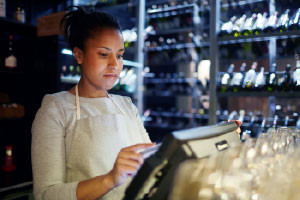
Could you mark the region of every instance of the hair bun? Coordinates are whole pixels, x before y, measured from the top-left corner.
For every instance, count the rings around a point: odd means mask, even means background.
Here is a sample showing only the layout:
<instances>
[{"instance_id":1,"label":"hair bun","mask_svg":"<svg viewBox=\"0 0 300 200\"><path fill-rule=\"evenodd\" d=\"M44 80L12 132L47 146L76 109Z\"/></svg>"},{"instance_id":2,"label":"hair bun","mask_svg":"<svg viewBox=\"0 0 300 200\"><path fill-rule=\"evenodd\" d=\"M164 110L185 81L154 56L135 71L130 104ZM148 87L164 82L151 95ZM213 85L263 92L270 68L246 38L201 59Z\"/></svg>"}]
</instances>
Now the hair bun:
<instances>
[{"instance_id":1,"label":"hair bun","mask_svg":"<svg viewBox=\"0 0 300 200\"><path fill-rule=\"evenodd\" d=\"M74 10L68 11L62 19L60 25L61 30L69 44L72 50L76 47L83 49L84 45L84 42L89 38L97 31L105 27L112 28L116 29L121 31L121 28L118 22L112 15L102 12L88 11L83 7L76 6L72 6L67 9L68 10L72 9Z\"/></svg>"}]
</instances>

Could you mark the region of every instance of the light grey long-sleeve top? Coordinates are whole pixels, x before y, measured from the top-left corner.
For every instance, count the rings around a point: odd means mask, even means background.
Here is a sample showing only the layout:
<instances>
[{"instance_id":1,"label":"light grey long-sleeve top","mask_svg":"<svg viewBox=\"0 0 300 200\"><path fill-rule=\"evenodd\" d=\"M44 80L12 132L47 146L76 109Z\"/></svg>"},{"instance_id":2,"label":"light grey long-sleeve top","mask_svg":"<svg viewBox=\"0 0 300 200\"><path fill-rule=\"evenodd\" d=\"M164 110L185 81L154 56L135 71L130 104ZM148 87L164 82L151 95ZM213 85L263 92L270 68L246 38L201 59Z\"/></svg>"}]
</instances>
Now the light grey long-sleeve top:
<instances>
[{"instance_id":1,"label":"light grey long-sleeve top","mask_svg":"<svg viewBox=\"0 0 300 200\"><path fill-rule=\"evenodd\" d=\"M35 200L44 199L67 200L76 199L76 190L78 181L68 183L66 180L66 159L70 152L70 148L76 121L76 109L75 96L68 92L66 91L44 96L41 107L37 113L32 128L32 164L33 172L34 192ZM81 119L118 111L115 110L118 109L114 103L107 98L84 98L80 97ZM131 101L129 97L124 97L117 95L111 95L111 96L121 109L127 111L125 112L135 118L144 142L150 142L149 137L138 114L138 110Z\"/></svg>"}]
</instances>

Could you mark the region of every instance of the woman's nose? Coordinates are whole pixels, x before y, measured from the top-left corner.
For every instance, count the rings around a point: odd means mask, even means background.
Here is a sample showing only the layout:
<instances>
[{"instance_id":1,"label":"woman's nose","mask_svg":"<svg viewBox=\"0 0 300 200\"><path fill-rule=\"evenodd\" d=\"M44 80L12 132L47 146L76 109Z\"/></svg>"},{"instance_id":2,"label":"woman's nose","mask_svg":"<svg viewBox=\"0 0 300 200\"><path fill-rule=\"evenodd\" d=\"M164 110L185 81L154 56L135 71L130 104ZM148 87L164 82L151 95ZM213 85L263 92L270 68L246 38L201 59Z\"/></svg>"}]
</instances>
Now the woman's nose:
<instances>
[{"instance_id":1,"label":"woman's nose","mask_svg":"<svg viewBox=\"0 0 300 200\"><path fill-rule=\"evenodd\" d=\"M117 58L115 56L111 56L109 64L109 67L116 70L117 68L118 70L119 64Z\"/></svg>"}]
</instances>

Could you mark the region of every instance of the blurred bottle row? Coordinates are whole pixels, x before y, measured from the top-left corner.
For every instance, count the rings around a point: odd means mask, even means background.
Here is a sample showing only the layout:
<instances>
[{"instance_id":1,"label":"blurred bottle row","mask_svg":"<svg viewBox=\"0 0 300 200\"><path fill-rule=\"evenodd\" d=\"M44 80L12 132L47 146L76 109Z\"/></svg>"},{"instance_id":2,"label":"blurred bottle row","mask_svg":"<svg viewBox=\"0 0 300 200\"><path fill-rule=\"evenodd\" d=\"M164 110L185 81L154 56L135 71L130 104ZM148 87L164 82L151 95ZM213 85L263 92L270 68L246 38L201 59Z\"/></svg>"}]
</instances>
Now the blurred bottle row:
<instances>
[{"instance_id":1,"label":"blurred bottle row","mask_svg":"<svg viewBox=\"0 0 300 200\"><path fill-rule=\"evenodd\" d=\"M180 73L159 73L158 77L145 77L144 79L145 91L147 95L162 96L172 96L183 95L194 96L192 95L198 96L202 95L208 91L209 85L209 80L204 79L200 80L196 78L185 78L185 74L182 72L178 72Z\"/></svg>"},{"instance_id":2,"label":"blurred bottle row","mask_svg":"<svg viewBox=\"0 0 300 200\"><path fill-rule=\"evenodd\" d=\"M80 77L81 75L81 69L79 65L76 66L72 65L66 66L68 65L63 65L61 71L62 69L61 73L61 77Z\"/></svg>"},{"instance_id":3,"label":"blurred bottle row","mask_svg":"<svg viewBox=\"0 0 300 200\"><path fill-rule=\"evenodd\" d=\"M244 14L240 17L234 16L231 17L230 20L222 24L221 29L219 35L220 37L227 36L231 36L235 37L244 36L259 35L263 33L277 32L282 33L287 31L291 31L300 30L300 8L294 12L292 12L288 9L280 15L277 11L272 14L268 16L267 12L261 13L253 13L250 17Z\"/></svg>"},{"instance_id":4,"label":"blurred bottle row","mask_svg":"<svg viewBox=\"0 0 300 200\"><path fill-rule=\"evenodd\" d=\"M24 4L23 4L22 0L17 1L17 4L14 5L15 8L13 13L7 13L7 5L8 3L12 3L12 1L2 0L0 0L0 17L4 17L5 18L11 15L13 15L13 19L14 19L19 22L24 23L25 23L26 19L25 14L26 13L24 8Z\"/></svg>"},{"instance_id":5,"label":"blurred bottle row","mask_svg":"<svg viewBox=\"0 0 300 200\"><path fill-rule=\"evenodd\" d=\"M129 3L132 1L130 0L101 0L97 1L97 2L95 6L96 7L111 6L125 3Z\"/></svg>"},{"instance_id":6,"label":"blurred bottle row","mask_svg":"<svg viewBox=\"0 0 300 200\"><path fill-rule=\"evenodd\" d=\"M4 104L0 105L0 119L12 119L23 118L25 114L24 107L23 105L14 103L10 103L8 104Z\"/></svg>"},{"instance_id":7,"label":"blurred bottle row","mask_svg":"<svg viewBox=\"0 0 300 200\"><path fill-rule=\"evenodd\" d=\"M229 113L228 110L217 111L218 121L234 120L238 120L243 123L241 127L242 131L242 135L245 137L252 137L256 138L262 133L266 132L271 128L285 127L300 128L300 122L299 113L294 109L290 109L292 106L288 105L283 108L281 105L276 105L274 117L267 117L263 115L261 111L252 111L246 112L245 110L241 110L237 111L235 110Z\"/></svg>"},{"instance_id":8,"label":"blurred bottle row","mask_svg":"<svg viewBox=\"0 0 300 200\"><path fill-rule=\"evenodd\" d=\"M194 37L193 33L184 33L180 34L173 34L165 36L155 37L149 37L145 43L145 46L148 48L152 48L159 47L167 45L171 46L172 45L176 45L180 44L191 43L192 41L193 35Z\"/></svg>"},{"instance_id":9,"label":"blurred bottle row","mask_svg":"<svg viewBox=\"0 0 300 200\"><path fill-rule=\"evenodd\" d=\"M198 113L187 113L182 110L183 109L179 109L172 107L166 110L165 108L164 110L160 107L156 107L158 108L151 109L147 109L144 114L143 117L144 125L148 127L155 127L172 129L177 130L190 128L198 126L202 126L207 125L208 121L208 110L203 108L199 108Z\"/></svg>"},{"instance_id":10,"label":"blurred bottle row","mask_svg":"<svg viewBox=\"0 0 300 200\"><path fill-rule=\"evenodd\" d=\"M242 64L239 72L234 72L234 67L235 69L234 63L230 65L227 72L223 73L220 73L220 77L218 85L218 90L222 92L231 91L236 92L245 90L250 91L256 90L257 91L267 91L271 92L276 91L300 91L300 61L297 59L295 68L291 72L291 65L287 64L284 72L278 72L276 69L276 63L273 63L271 68L269 72L265 72L263 66L260 67L260 72L256 72L257 64L256 62L253 63L249 71L245 72L246 66L245 62Z\"/></svg>"},{"instance_id":11,"label":"blurred bottle row","mask_svg":"<svg viewBox=\"0 0 300 200\"><path fill-rule=\"evenodd\" d=\"M24 105L17 103L11 102L15 100L11 100L11 99L7 93L0 92L0 119L12 119L23 118L25 115L25 110Z\"/></svg>"},{"instance_id":12,"label":"blurred bottle row","mask_svg":"<svg viewBox=\"0 0 300 200\"><path fill-rule=\"evenodd\" d=\"M173 64L181 62L185 62L186 63L191 61L192 60L192 56L191 49L187 48L182 48L184 49L172 49L160 52L156 51L149 53L148 52L148 57L147 61L148 61L147 65L156 65L169 64ZM163 63L161 62L164 61Z\"/></svg>"},{"instance_id":13,"label":"blurred bottle row","mask_svg":"<svg viewBox=\"0 0 300 200\"><path fill-rule=\"evenodd\" d=\"M241 127L243 137L251 137L256 138L262 133L267 132L270 128L272 129L280 127L300 128L300 120L299 113L294 109L284 110L281 105L276 105L276 109L274 117L269 117L263 116L262 112L258 111L251 111L247 112L243 110L229 112L228 110L217 110L216 115L219 122L223 121L232 120L238 120L243 123ZM184 113L181 109L171 108L166 110L159 107L153 109L149 109L145 111L143 118L146 126L150 126L157 127L175 129L183 129L200 126L207 125L209 116L208 115L208 111L202 104L196 113ZM292 106L286 106L290 108Z\"/></svg>"},{"instance_id":14,"label":"blurred bottle row","mask_svg":"<svg viewBox=\"0 0 300 200\"><path fill-rule=\"evenodd\" d=\"M191 5L190 7L186 7L183 9L167 10L169 11L155 13L151 14L150 10L148 10L149 25L151 25L152 26L154 30L165 30L183 28L189 27L193 27L193 9L194 9ZM165 5L164 8L168 8L168 5Z\"/></svg>"}]
</instances>

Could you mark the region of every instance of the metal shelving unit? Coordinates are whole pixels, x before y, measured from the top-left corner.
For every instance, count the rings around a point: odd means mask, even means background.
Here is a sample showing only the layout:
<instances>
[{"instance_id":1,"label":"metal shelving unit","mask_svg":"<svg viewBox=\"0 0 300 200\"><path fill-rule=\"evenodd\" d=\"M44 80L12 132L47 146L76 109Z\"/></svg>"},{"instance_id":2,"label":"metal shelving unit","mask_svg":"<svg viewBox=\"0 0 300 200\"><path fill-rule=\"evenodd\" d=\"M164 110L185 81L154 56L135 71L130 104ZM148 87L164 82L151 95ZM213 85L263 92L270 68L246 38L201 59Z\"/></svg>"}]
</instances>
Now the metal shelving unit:
<instances>
[{"instance_id":1,"label":"metal shelving unit","mask_svg":"<svg viewBox=\"0 0 300 200\"><path fill-rule=\"evenodd\" d=\"M225 4L221 4L221 7L224 8L231 6L245 5L248 4L257 3L264 2L267 0L241 0L237 2L232 2L229 4L230 3Z\"/></svg>"},{"instance_id":2,"label":"metal shelving unit","mask_svg":"<svg viewBox=\"0 0 300 200\"><path fill-rule=\"evenodd\" d=\"M188 8L192 8L198 5L194 4L187 4L185 5L171 6L159 8L153 9L151 9L147 11L149 13L147 14L151 14L165 12L176 10ZM151 16L150 17L151 19Z\"/></svg>"},{"instance_id":3,"label":"metal shelving unit","mask_svg":"<svg viewBox=\"0 0 300 200\"><path fill-rule=\"evenodd\" d=\"M201 17L199 17L199 13L205 10L204 6L201 6L203 2L195 1L189 4L184 4L173 6L163 5L169 1L158 1L154 2L161 5L155 8L147 9L148 19L152 20L157 18L170 17L174 15L188 14L192 18L193 22L191 26L179 28L167 29L153 30L147 35L150 37L150 41L156 37L167 35L171 38L176 34L188 35L191 38L185 38L187 41L176 42L158 46L150 46L145 48L146 55L153 53L153 56L164 51L171 53L178 52L192 51L195 55L187 60L182 60L174 62L169 62L169 60L161 60L161 62L157 62L149 63L148 66L150 70L154 68L155 73L159 74L160 71L155 69L161 68L161 71L166 73L162 67L165 66L171 71L170 74L182 72L187 77L175 78L170 78L167 80L164 78L148 78L144 80L146 84L159 84L163 83L170 84L179 84L181 83L188 84L192 92L188 94L180 94L176 92L170 93L170 91L156 91L144 92L144 96L148 101L150 103L154 97L162 100L159 106L165 107L164 106L166 102L166 108L170 104L175 108L179 108L186 109L185 112L192 112L190 113L186 113L187 118L191 118L192 121L196 119L196 114L191 113L198 110L199 95L194 91L198 90L196 74L201 54L199 56L199 48L209 47L210 43L211 42L200 39L201 34L201 30L203 23ZM162 112L163 117L176 117L176 114L172 114L171 112ZM157 128L159 127L148 126L146 122L145 127ZM153 115L158 114L154 111L150 113ZM151 2L146 4L151 7ZM154 102L154 110L157 105ZM182 1L176 2L181 4ZM163 21L169 19L161 19ZM176 82L180 79L180 83ZM192 33L192 36L187 34ZM190 108L188 110L184 107ZM154 23L156 23L155 19Z\"/></svg>"},{"instance_id":4,"label":"metal shelving unit","mask_svg":"<svg viewBox=\"0 0 300 200\"><path fill-rule=\"evenodd\" d=\"M250 96L260 98L269 98L270 110L269 115L273 117L274 111L270 108L275 108L275 98L300 98L300 92L283 92L275 91L277 92L251 91L241 91L237 93L233 92L225 92L227 93L216 92L216 80L215 78L218 73L219 69L219 45L228 45L240 43L250 42L260 42L265 41L270 43L268 44L269 54L268 59L270 67L276 60L276 40L281 39L296 38L300 37L300 31L290 31L282 32L262 33L258 35L234 37L227 37L219 38L218 36L220 25L219 27L221 7L227 7L231 4L221 4L221 0L211 1L210 10L210 24L210 58L211 62L210 81L210 95L209 124L216 124L216 113L218 101L218 97L248 97ZM243 5L253 3L268 2L269 8L269 13L274 13L276 9L275 6L275 0L249 0L247 1L243 1L235 2L234 4Z\"/></svg>"},{"instance_id":5,"label":"metal shelving unit","mask_svg":"<svg viewBox=\"0 0 300 200\"><path fill-rule=\"evenodd\" d=\"M207 47L209 46L209 42L203 42L199 44L191 43L182 44L166 45L154 47L150 47L145 50L149 51L161 51L175 49L191 48L202 47Z\"/></svg>"},{"instance_id":6,"label":"metal shelving unit","mask_svg":"<svg viewBox=\"0 0 300 200\"><path fill-rule=\"evenodd\" d=\"M164 30L152 31L154 32L149 34L153 35L166 35L171 34L182 33L195 31L195 28L193 27L189 27L185 28L181 28L173 29Z\"/></svg>"},{"instance_id":7,"label":"metal shelving unit","mask_svg":"<svg viewBox=\"0 0 300 200\"><path fill-rule=\"evenodd\" d=\"M281 39L296 38L300 37L300 31L287 31L282 33L278 32L271 33L265 34L263 34L252 36L228 37L217 40L219 45L236 44L236 43L253 42L270 41L273 39Z\"/></svg>"},{"instance_id":8,"label":"metal shelving unit","mask_svg":"<svg viewBox=\"0 0 300 200\"><path fill-rule=\"evenodd\" d=\"M285 92L280 92L278 91L274 92L256 91L242 91L238 92L231 92L221 93L221 92L216 95L219 97L250 97L248 96L255 97L268 97L272 96L278 98L299 98L300 96L300 92L291 92L293 91Z\"/></svg>"}]
</instances>

